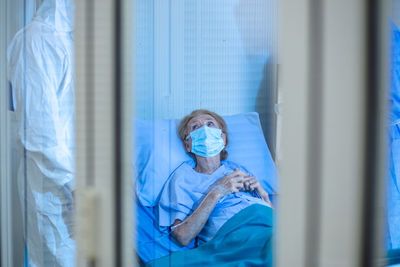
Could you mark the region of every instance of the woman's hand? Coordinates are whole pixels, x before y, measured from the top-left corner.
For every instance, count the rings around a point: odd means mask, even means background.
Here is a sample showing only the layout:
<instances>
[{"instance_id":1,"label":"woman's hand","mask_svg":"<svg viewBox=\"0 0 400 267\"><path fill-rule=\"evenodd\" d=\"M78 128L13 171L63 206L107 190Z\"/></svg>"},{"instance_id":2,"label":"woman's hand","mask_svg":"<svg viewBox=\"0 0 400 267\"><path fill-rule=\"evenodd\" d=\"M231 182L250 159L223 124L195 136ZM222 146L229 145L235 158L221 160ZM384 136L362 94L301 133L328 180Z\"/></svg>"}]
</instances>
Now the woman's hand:
<instances>
[{"instance_id":1,"label":"woman's hand","mask_svg":"<svg viewBox=\"0 0 400 267\"><path fill-rule=\"evenodd\" d=\"M265 201L271 205L271 207L273 207L272 203L269 198L269 195L256 178L249 175L243 172L236 169L235 168L235 173L236 171L238 172L237 175L241 175L239 176L243 177L243 189L246 191L252 191L256 190L259 196Z\"/></svg>"},{"instance_id":2,"label":"woman's hand","mask_svg":"<svg viewBox=\"0 0 400 267\"><path fill-rule=\"evenodd\" d=\"M259 196L264 200L268 202L269 202L269 196L268 194L256 178L251 176L248 176L244 178L244 187L245 191L252 191L256 190Z\"/></svg>"},{"instance_id":3,"label":"woman's hand","mask_svg":"<svg viewBox=\"0 0 400 267\"><path fill-rule=\"evenodd\" d=\"M213 186L211 190L216 192L217 193L220 198L229 194L238 192L244 188L243 186L244 177L240 172L239 170L235 169L235 171L227 175L221 179Z\"/></svg>"}]
</instances>

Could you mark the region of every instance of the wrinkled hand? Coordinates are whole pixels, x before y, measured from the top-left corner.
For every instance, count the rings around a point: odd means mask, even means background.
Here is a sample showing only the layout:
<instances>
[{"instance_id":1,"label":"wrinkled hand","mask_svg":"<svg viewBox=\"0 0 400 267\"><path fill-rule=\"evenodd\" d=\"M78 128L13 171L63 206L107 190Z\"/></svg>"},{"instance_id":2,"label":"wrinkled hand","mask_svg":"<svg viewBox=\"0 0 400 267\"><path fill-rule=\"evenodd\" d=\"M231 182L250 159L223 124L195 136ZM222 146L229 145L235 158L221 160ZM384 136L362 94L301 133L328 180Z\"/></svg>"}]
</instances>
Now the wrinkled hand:
<instances>
[{"instance_id":1,"label":"wrinkled hand","mask_svg":"<svg viewBox=\"0 0 400 267\"><path fill-rule=\"evenodd\" d=\"M244 180L244 187L245 191L252 191L256 190L258 194L261 198L267 202L270 202L268 193L265 190L261 185L257 179L251 176L247 176Z\"/></svg>"},{"instance_id":2,"label":"wrinkled hand","mask_svg":"<svg viewBox=\"0 0 400 267\"><path fill-rule=\"evenodd\" d=\"M234 170L238 172L237 175L243 176L243 190L246 191L254 191L256 190L259 196L265 201L271 204L272 205L271 201L270 201L268 193L266 191L255 177L253 177L243 172L236 169Z\"/></svg>"},{"instance_id":3,"label":"wrinkled hand","mask_svg":"<svg viewBox=\"0 0 400 267\"><path fill-rule=\"evenodd\" d=\"M227 175L219 180L212 188L212 190L215 190L219 195L221 197L225 196L229 194L239 192L239 190L242 190L244 185L243 184L244 179L243 175L239 174L240 170L235 170L235 171Z\"/></svg>"}]
</instances>

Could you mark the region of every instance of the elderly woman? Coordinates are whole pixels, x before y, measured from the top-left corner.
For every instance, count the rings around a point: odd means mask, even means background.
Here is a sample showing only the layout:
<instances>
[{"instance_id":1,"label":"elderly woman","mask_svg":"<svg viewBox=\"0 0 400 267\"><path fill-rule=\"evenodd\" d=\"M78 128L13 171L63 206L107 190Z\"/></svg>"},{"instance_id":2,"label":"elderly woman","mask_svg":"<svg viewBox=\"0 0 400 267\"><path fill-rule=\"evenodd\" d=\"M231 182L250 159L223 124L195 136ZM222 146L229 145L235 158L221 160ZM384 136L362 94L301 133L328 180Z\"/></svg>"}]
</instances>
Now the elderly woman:
<instances>
[{"instance_id":1,"label":"elderly woman","mask_svg":"<svg viewBox=\"0 0 400 267\"><path fill-rule=\"evenodd\" d=\"M228 136L226 124L218 114L207 110L195 110L189 115L183 118L177 130L187 152L195 159L195 167L186 163L182 164L173 174L163 190L159 201L158 210L160 227L168 227L174 239L184 246L189 245L197 236L200 243L204 243L212 239L224 223L237 213L253 204L260 204L264 206L272 207L268 194L255 177L251 176L244 168L227 160L228 154L225 149L228 144Z\"/></svg>"}]
</instances>

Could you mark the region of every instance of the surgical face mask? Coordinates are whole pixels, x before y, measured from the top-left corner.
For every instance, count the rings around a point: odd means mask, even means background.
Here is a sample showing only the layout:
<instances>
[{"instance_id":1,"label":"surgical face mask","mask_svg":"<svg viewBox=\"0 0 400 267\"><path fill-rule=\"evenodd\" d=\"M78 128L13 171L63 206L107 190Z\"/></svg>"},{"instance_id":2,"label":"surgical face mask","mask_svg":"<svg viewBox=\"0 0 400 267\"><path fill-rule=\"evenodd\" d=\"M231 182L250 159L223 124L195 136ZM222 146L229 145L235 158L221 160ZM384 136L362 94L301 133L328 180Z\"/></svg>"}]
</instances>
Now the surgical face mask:
<instances>
[{"instance_id":1,"label":"surgical face mask","mask_svg":"<svg viewBox=\"0 0 400 267\"><path fill-rule=\"evenodd\" d=\"M212 157L219 154L225 146L224 141L222 138L222 133L221 129L214 128L208 127L205 125L200 128L190 133L186 140L190 137L192 138L192 143L191 152L197 155L204 157Z\"/></svg>"}]
</instances>

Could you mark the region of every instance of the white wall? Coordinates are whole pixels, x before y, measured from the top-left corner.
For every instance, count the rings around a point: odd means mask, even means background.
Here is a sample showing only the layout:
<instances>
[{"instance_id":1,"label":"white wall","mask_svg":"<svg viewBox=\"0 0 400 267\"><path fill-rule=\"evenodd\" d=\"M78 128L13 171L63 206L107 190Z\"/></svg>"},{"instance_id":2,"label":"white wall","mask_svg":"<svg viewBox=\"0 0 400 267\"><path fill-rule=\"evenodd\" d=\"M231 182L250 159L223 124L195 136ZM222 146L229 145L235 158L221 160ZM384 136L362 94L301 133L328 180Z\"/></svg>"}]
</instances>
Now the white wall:
<instances>
[{"instance_id":1,"label":"white wall","mask_svg":"<svg viewBox=\"0 0 400 267\"><path fill-rule=\"evenodd\" d=\"M400 26L400 0L392 0L392 18L395 23L399 28Z\"/></svg>"},{"instance_id":2,"label":"white wall","mask_svg":"<svg viewBox=\"0 0 400 267\"><path fill-rule=\"evenodd\" d=\"M136 113L139 118L150 119L180 118L197 108L207 108L223 115L254 111L260 112L265 135L273 155L275 144L275 115L273 111L276 95L277 31L277 0L211 0L161 1L137 0L137 72Z\"/></svg>"}]
</instances>

